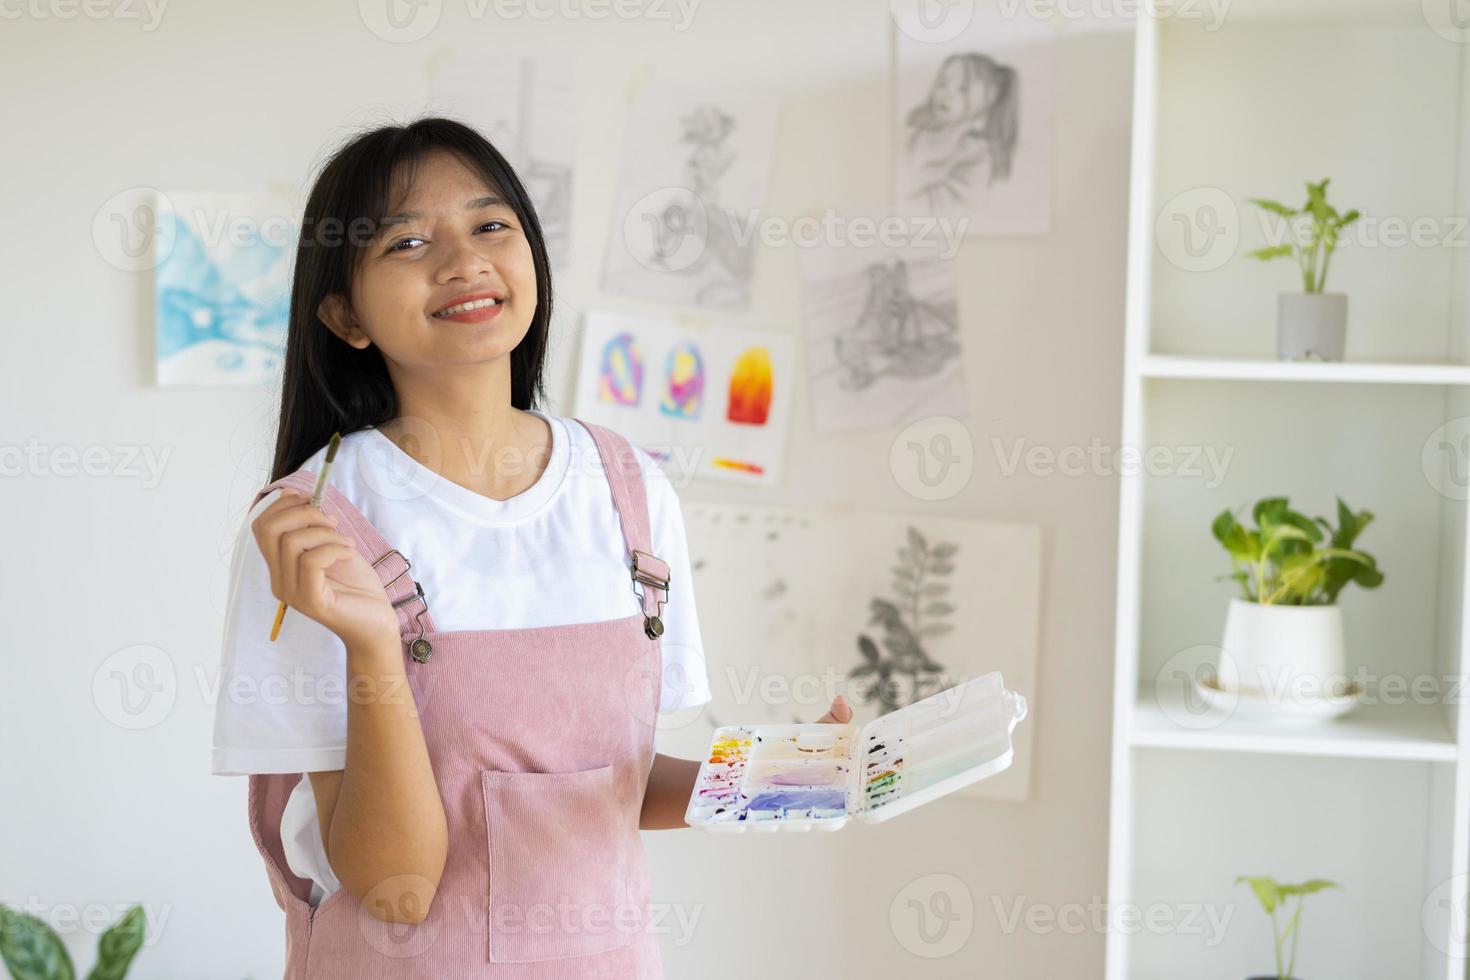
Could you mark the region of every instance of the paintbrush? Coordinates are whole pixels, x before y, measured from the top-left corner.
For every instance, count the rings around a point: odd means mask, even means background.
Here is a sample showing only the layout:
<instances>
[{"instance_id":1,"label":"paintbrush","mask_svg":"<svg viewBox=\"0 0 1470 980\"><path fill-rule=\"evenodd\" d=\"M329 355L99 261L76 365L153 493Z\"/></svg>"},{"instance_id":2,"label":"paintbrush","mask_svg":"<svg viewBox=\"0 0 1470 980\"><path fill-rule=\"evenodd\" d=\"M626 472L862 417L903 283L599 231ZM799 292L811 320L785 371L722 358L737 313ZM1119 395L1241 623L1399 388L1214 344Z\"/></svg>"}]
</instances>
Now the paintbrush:
<instances>
[{"instance_id":1,"label":"paintbrush","mask_svg":"<svg viewBox=\"0 0 1470 980\"><path fill-rule=\"evenodd\" d=\"M321 502L325 492L328 475L340 442L340 432L334 432L328 444L325 460L316 481L314 489L310 499L310 505L321 511ZM277 640L287 607L286 603L283 599L279 604L269 638L273 642Z\"/></svg>"}]
</instances>

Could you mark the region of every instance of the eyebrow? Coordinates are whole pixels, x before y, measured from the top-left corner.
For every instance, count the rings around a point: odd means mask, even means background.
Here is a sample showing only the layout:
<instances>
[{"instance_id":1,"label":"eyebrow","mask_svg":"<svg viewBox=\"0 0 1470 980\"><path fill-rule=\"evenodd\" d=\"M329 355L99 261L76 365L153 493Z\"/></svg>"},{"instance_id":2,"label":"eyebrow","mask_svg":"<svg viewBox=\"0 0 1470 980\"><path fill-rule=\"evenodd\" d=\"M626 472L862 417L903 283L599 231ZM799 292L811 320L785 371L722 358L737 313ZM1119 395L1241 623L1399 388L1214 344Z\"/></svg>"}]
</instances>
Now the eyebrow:
<instances>
[{"instance_id":1,"label":"eyebrow","mask_svg":"<svg viewBox=\"0 0 1470 980\"><path fill-rule=\"evenodd\" d=\"M383 217L379 223L380 230L395 225L405 223L411 219L417 219L423 217L422 212L410 211ZM473 199L466 203L465 210L470 211L495 206L507 206L507 202L500 197L494 195Z\"/></svg>"}]
</instances>

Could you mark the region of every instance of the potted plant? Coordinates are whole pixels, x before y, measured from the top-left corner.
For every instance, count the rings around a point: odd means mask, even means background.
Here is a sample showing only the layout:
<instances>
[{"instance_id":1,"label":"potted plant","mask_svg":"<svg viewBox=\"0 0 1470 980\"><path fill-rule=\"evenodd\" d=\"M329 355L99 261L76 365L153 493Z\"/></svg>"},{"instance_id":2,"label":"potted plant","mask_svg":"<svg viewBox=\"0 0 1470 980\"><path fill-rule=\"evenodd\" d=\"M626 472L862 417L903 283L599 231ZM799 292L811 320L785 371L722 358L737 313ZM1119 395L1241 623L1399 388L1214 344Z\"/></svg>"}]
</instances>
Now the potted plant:
<instances>
[{"instance_id":1,"label":"potted plant","mask_svg":"<svg viewBox=\"0 0 1470 980\"><path fill-rule=\"evenodd\" d=\"M1254 977L1249 980L1296 980L1294 970L1302 904L1305 896L1327 888L1341 888L1337 883L1323 879L1315 879L1299 884L1281 884L1268 877L1241 876L1236 879L1236 884L1248 883L1264 909L1271 917L1275 946L1276 973L1268 977ZM1278 910L1284 910L1290 897L1296 897L1295 909L1283 929L1277 914ZM1286 956L1286 942L1290 940L1290 953Z\"/></svg>"},{"instance_id":2,"label":"potted plant","mask_svg":"<svg viewBox=\"0 0 1470 980\"><path fill-rule=\"evenodd\" d=\"M1326 361L1341 361L1344 353L1347 310L1347 300L1345 294L1323 292L1328 268L1340 231L1361 216L1356 209L1340 215L1326 200L1326 189L1330 179L1325 178L1317 184L1307 183L1307 202L1300 208L1294 209L1275 201L1249 197L1250 202L1287 220L1289 235L1294 231L1293 221L1302 229L1295 241L1254 250L1247 255L1262 260L1293 257L1299 266L1303 287L1301 292L1281 292L1278 297L1278 357L1283 360L1319 359Z\"/></svg>"},{"instance_id":3,"label":"potted plant","mask_svg":"<svg viewBox=\"0 0 1470 980\"><path fill-rule=\"evenodd\" d=\"M1228 508L1214 519L1211 532L1231 557L1232 571L1227 577L1237 581L1242 596L1230 600L1216 682L1217 689L1262 699L1267 691L1289 691L1300 707L1322 695L1330 699L1358 693L1346 682L1342 620L1336 601L1341 590L1351 582L1368 589L1379 587L1384 577L1373 557L1353 545L1374 516L1368 511L1355 512L1338 498L1336 527L1325 518L1310 519L1291 508L1287 497L1268 497L1255 502L1252 514L1256 527L1243 526Z\"/></svg>"},{"instance_id":4,"label":"potted plant","mask_svg":"<svg viewBox=\"0 0 1470 980\"><path fill-rule=\"evenodd\" d=\"M45 922L35 916L0 905L0 956L13 980L75 980L76 972L67 950L58 936ZM145 924L143 907L138 904L130 909L99 938L97 963L87 975L87 980L122 980L144 940Z\"/></svg>"}]
</instances>

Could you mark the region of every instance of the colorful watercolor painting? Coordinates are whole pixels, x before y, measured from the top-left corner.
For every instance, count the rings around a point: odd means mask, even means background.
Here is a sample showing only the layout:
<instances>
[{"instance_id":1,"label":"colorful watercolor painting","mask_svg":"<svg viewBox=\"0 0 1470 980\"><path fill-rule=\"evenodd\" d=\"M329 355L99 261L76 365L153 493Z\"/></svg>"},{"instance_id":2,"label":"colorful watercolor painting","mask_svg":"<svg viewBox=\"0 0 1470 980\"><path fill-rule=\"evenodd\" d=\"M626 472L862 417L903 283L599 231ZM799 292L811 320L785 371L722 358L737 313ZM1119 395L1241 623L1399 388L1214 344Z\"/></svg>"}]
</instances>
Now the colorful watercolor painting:
<instances>
[{"instance_id":1,"label":"colorful watercolor painting","mask_svg":"<svg viewBox=\"0 0 1470 980\"><path fill-rule=\"evenodd\" d=\"M750 347L740 354L731 373L726 417L730 422L754 425L764 425L768 421L773 385L773 367L769 350L763 347Z\"/></svg>"},{"instance_id":2,"label":"colorful watercolor painting","mask_svg":"<svg viewBox=\"0 0 1470 980\"><path fill-rule=\"evenodd\" d=\"M705 374L703 358L697 344L691 342L678 344L668 355L660 410L663 414L680 418L698 419L703 405Z\"/></svg>"},{"instance_id":3,"label":"colorful watercolor painting","mask_svg":"<svg viewBox=\"0 0 1470 980\"><path fill-rule=\"evenodd\" d=\"M640 400L643 382L643 362L636 341L631 334L624 332L611 337L603 344L597 384L598 398L603 403L619 405L636 406Z\"/></svg>"},{"instance_id":4,"label":"colorful watercolor painting","mask_svg":"<svg viewBox=\"0 0 1470 980\"><path fill-rule=\"evenodd\" d=\"M788 335L726 326L692 325L667 317L590 312L585 319L574 410L581 418L613 428L652 455L675 481L702 475L750 484L771 484L780 480L791 396L794 342ZM664 366L655 397L636 398L644 382L643 364ZM702 410L707 392L718 401L710 411Z\"/></svg>"},{"instance_id":5,"label":"colorful watercolor painting","mask_svg":"<svg viewBox=\"0 0 1470 980\"><path fill-rule=\"evenodd\" d=\"M155 267L156 372L158 385L251 386L270 387L279 383L287 329L290 277L297 237L290 203L267 196L229 195L212 196L172 193L158 201L157 219L164 228L155 240L168 246Z\"/></svg>"}]
</instances>

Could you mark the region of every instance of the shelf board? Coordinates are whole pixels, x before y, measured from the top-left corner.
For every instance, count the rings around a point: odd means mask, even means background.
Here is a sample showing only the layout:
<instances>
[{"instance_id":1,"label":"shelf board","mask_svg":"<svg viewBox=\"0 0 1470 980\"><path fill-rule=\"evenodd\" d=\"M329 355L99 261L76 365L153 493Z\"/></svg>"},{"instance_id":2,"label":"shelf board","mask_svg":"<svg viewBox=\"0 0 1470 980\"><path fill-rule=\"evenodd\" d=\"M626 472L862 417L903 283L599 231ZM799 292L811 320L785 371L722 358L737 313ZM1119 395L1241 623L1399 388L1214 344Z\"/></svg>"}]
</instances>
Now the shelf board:
<instances>
[{"instance_id":1,"label":"shelf board","mask_svg":"<svg viewBox=\"0 0 1470 980\"><path fill-rule=\"evenodd\" d=\"M1151 688L1141 688L1135 703L1129 741L1135 747L1426 761L1454 761L1457 757L1457 746L1438 705L1364 705L1335 720L1311 724L1278 724L1242 717L1229 717L1213 728L1184 728L1172 719L1184 715L1181 694L1163 695L1174 700L1161 706Z\"/></svg>"},{"instance_id":2,"label":"shelf board","mask_svg":"<svg viewBox=\"0 0 1470 980\"><path fill-rule=\"evenodd\" d=\"M1266 358L1222 358L1186 355L1150 354L1143 359L1142 375L1151 378L1270 381L1455 385L1470 385L1470 366L1447 361L1383 362L1348 361L1341 362L1283 361Z\"/></svg>"},{"instance_id":3,"label":"shelf board","mask_svg":"<svg viewBox=\"0 0 1470 980\"><path fill-rule=\"evenodd\" d=\"M1432 14L1439 14L1437 10L1421 11L1419 5L1402 3L1397 0L1293 0L1289 4L1276 0L1233 0L1226 8L1220 8L1220 18L1211 15L1209 5L1176 5L1176 15L1159 18L1159 25L1165 34L1215 30L1223 20L1233 29L1229 36L1238 40L1240 36L1236 31L1249 28L1310 27L1340 30L1356 30L1388 27L1421 28Z\"/></svg>"}]
</instances>

